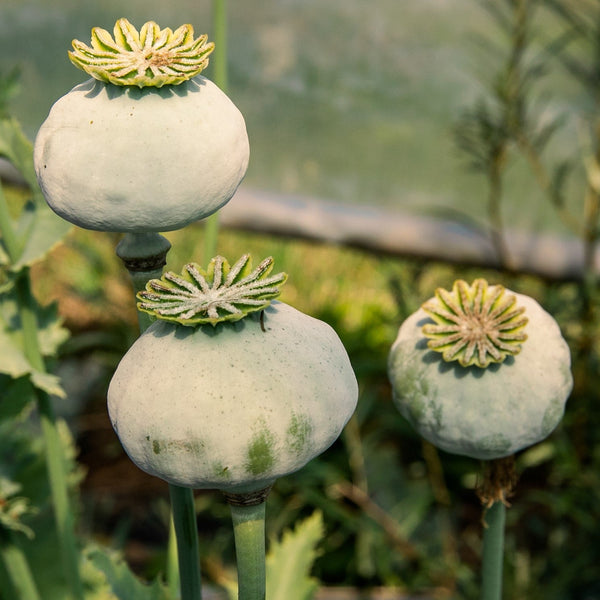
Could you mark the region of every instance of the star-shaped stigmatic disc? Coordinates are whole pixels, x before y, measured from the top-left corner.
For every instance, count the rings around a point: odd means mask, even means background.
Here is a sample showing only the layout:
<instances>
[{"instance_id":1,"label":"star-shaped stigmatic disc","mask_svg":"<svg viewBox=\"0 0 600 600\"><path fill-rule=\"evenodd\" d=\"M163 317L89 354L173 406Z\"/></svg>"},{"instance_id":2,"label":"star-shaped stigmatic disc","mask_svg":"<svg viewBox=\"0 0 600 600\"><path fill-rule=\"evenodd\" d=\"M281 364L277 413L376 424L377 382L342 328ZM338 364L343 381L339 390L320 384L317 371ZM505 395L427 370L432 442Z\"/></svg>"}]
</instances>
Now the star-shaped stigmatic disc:
<instances>
[{"instance_id":1,"label":"star-shaped stigmatic disc","mask_svg":"<svg viewBox=\"0 0 600 600\"><path fill-rule=\"evenodd\" d=\"M163 320L173 321L184 325L195 326L208 323L214 325L223 321L238 321L251 312L264 310L280 293L280 286L284 284L287 278L285 273L270 275L273 265L273 257L266 258L253 271L251 257L246 253L232 267L223 256L213 257L205 271L197 263L190 263L185 266L181 274L167 272L159 279L150 280L146 285L146 289L137 294L139 309Z\"/></svg>"},{"instance_id":2,"label":"star-shaped stigmatic disc","mask_svg":"<svg viewBox=\"0 0 600 600\"><path fill-rule=\"evenodd\" d=\"M92 28L91 47L78 40L72 40L73 51L69 52L69 57L72 63L96 79L119 86L158 87L165 85L177 85L199 74L209 63L208 57L214 49L214 43L208 42L205 34L195 38L192 25L186 24L173 31L169 28L162 29L153 21L146 22L139 31L125 18L121 18L116 23L113 31L114 37L104 29L97 27Z\"/></svg>"},{"instance_id":3,"label":"star-shaped stigmatic disc","mask_svg":"<svg viewBox=\"0 0 600 600\"><path fill-rule=\"evenodd\" d=\"M529 320L524 316L525 308L516 306L516 296L507 293L502 285L490 285L483 279L477 279L469 286L464 280L456 280L451 291L440 288L436 290L435 297L422 304L423 310L432 318L435 324L425 324L422 328L423 334L429 339L428 348L441 353L445 361L458 361L460 365L466 367L474 365L483 369L492 363L502 363L507 356L518 354L527 337L523 330Z\"/></svg>"}]
</instances>

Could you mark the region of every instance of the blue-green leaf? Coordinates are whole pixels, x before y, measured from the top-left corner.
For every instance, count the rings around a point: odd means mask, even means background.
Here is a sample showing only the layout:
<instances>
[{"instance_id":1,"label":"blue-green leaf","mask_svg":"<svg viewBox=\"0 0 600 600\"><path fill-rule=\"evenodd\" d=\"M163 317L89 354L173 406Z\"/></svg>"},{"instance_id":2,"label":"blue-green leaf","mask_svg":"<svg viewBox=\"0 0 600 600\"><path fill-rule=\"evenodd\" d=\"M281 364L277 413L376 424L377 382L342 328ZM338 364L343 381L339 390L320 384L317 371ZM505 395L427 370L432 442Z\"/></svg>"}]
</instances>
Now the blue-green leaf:
<instances>
[{"instance_id":1,"label":"blue-green leaf","mask_svg":"<svg viewBox=\"0 0 600 600\"><path fill-rule=\"evenodd\" d=\"M21 219L27 219L27 232L23 246L23 250L19 259L11 268L15 271L32 264L44 258L54 247L60 243L72 227L70 223L57 216L43 200L43 204L39 202L29 204L22 214Z\"/></svg>"},{"instance_id":2,"label":"blue-green leaf","mask_svg":"<svg viewBox=\"0 0 600 600\"><path fill-rule=\"evenodd\" d=\"M2 118L0 122L0 157L4 157L13 164L23 176L30 189L33 199L23 210L18 221L16 228L19 234L22 250L20 257L10 268L17 270L43 259L50 250L61 241L71 228L71 224L63 220L50 210L45 201L38 185L33 162L33 150L32 145L23 132L18 122L14 119ZM4 252L0 250L0 264L8 264L8 258Z\"/></svg>"},{"instance_id":3,"label":"blue-green leaf","mask_svg":"<svg viewBox=\"0 0 600 600\"><path fill-rule=\"evenodd\" d=\"M28 375L34 386L50 394L65 397L59 378L54 375L42 372L31 365L24 352L18 305L12 289L0 294L0 374L7 375L15 379ZM67 339L69 334L67 330L63 328L57 314L56 306L52 304L45 307L38 306L36 312L38 323L38 342L43 356L50 356L55 354L59 346Z\"/></svg>"},{"instance_id":4,"label":"blue-green leaf","mask_svg":"<svg viewBox=\"0 0 600 600\"><path fill-rule=\"evenodd\" d=\"M0 118L0 156L5 158L12 163L15 168L20 172L31 189L39 189L37 183L33 161L33 148L31 143L27 138L17 120L13 118Z\"/></svg>"},{"instance_id":5,"label":"blue-green leaf","mask_svg":"<svg viewBox=\"0 0 600 600\"><path fill-rule=\"evenodd\" d=\"M105 578L105 593L97 597L119 600L171 600L166 587L157 581L150 585L143 583L133 575L125 562L117 553L96 547L92 547L85 550L86 569L89 577L90 567L103 574ZM108 591L112 595L106 595Z\"/></svg>"}]
</instances>

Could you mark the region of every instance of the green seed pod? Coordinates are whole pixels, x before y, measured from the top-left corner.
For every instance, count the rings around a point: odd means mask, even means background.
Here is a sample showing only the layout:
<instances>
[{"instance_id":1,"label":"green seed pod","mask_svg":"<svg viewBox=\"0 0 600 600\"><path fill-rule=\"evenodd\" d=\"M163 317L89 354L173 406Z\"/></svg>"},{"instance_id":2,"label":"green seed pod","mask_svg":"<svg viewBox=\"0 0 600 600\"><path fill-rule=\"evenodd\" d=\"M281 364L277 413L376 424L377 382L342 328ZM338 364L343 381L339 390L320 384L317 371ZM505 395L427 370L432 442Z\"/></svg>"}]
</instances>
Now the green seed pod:
<instances>
[{"instance_id":1,"label":"green seed pod","mask_svg":"<svg viewBox=\"0 0 600 600\"><path fill-rule=\"evenodd\" d=\"M122 360L111 382L108 394L108 408L112 424L130 458L141 469L179 486L239 492L257 491L271 485L275 479L293 472L324 451L335 441L353 412L357 401L357 384L347 355L338 337L329 326L278 301L263 311L262 327L258 312L239 321L195 328L158 320L136 341Z\"/></svg>"},{"instance_id":2,"label":"green seed pod","mask_svg":"<svg viewBox=\"0 0 600 600\"><path fill-rule=\"evenodd\" d=\"M342 343L330 326L280 302L271 302L286 274L270 275L272 259L266 259L253 271L247 254L231 267L227 261L217 256L205 271L191 262L180 276L169 272L159 280L152 280L140 295L140 308L160 317L132 346L119 365L108 389L108 408L111 422L126 452L139 468L179 486L203 489L217 489L232 493L252 493L266 488L278 478L296 471L333 444L355 409L358 393L357 381Z\"/></svg>"},{"instance_id":3,"label":"green seed pod","mask_svg":"<svg viewBox=\"0 0 600 600\"><path fill-rule=\"evenodd\" d=\"M96 28L92 31L92 48L75 40L71 61L94 78L75 87L55 103L37 135L34 150L34 162L39 184L50 207L63 218L83 228L105 231L130 232L168 231L181 228L216 211L232 197L246 172L249 156L249 146L244 119L232 101L214 84L199 73L206 65L214 44L206 44L206 35L194 40L191 25L185 25L173 32L169 29L161 30L154 22L145 23L139 34L127 20L121 18L115 27L114 39L104 30Z\"/></svg>"},{"instance_id":4,"label":"green seed pod","mask_svg":"<svg viewBox=\"0 0 600 600\"><path fill-rule=\"evenodd\" d=\"M463 281L456 282L452 292L441 290L403 323L389 355L388 371L396 404L400 411L422 436L444 451L480 459L495 459L508 456L547 437L560 422L573 384L569 349L554 319L532 298L506 290L501 286L490 286L483 280L476 280L470 287Z\"/></svg>"}]
</instances>

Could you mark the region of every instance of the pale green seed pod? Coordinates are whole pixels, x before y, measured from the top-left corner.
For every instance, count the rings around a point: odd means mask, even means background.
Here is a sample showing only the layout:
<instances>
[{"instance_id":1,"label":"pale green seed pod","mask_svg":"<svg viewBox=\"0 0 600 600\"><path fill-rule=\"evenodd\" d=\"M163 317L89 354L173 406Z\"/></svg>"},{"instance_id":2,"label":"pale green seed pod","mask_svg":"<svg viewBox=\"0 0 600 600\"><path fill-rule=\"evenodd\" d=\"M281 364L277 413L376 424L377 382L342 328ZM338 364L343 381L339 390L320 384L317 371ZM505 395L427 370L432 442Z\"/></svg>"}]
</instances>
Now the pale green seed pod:
<instances>
[{"instance_id":1,"label":"pale green seed pod","mask_svg":"<svg viewBox=\"0 0 600 600\"><path fill-rule=\"evenodd\" d=\"M325 450L335 441L355 409L358 393L357 382L344 347L333 329L325 323L306 315L283 303L274 302L261 313L256 312L236 322L219 322L213 326L187 327L173 322L157 321L136 341L118 366L108 391L108 408L112 424L125 450L134 463L143 470L179 486L239 493L255 492L269 486L278 478L296 471Z\"/></svg>"},{"instance_id":2,"label":"pale green seed pod","mask_svg":"<svg viewBox=\"0 0 600 600\"><path fill-rule=\"evenodd\" d=\"M183 26L174 32L160 29L154 22L146 23L139 34L127 20L121 18L115 27L115 40L104 30L95 27L92 33L92 49L76 41L70 57L73 63L95 77L75 87L53 105L36 138L34 150L34 164L40 187L50 207L63 218L81 227L94 230L124 232L173 231L214 213L232 197L245 174L249 158L249 144L243 116L227 95L209 80L198 74L207 63L212 44L206 44L206 35L194 40L191 26Z\"/></svg>"},{"instance_id":3,"label":"pale green seed pod","mask_svg":"<svg viewBox=\"0 0 600 600\"><path fill-rule=\"evenodd\" d=\"M389 355L388 370L396 405L402 414L422 436L442 450L479 459L495 459L508 456L546 438L559 424L573 384L569 349L555 320L532 298L478 280L471 286L457 281L452 293L441 290L403 323Z\"/></svg>"}]
</instances>

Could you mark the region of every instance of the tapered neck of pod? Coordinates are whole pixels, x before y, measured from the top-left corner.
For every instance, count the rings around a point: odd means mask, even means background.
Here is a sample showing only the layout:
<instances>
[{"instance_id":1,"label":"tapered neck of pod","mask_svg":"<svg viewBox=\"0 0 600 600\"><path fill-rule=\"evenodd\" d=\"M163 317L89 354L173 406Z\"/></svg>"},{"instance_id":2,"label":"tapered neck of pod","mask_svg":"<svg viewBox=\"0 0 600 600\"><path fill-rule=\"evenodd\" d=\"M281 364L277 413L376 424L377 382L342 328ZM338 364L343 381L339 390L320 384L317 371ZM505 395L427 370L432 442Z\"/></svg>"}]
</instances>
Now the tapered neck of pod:
<instances>
[{"instance_id":1,"label":"tapered neck of pod","mask_svg":"<svg viewBox=\"0 0 600 600\"><path fill-rule=\"evenodd\" d=\"M226 501L230 506L245 507L257 506L265 502L273 486L271 485L256 491L236 493L238 492L221 491Z\"/></svg>"}]
</instances>

